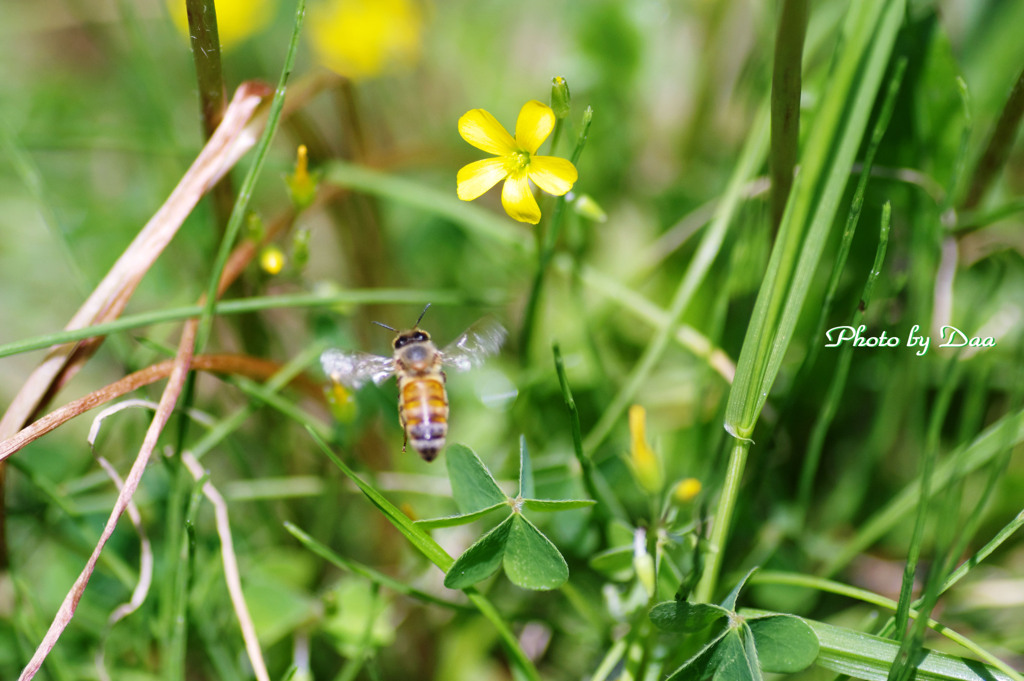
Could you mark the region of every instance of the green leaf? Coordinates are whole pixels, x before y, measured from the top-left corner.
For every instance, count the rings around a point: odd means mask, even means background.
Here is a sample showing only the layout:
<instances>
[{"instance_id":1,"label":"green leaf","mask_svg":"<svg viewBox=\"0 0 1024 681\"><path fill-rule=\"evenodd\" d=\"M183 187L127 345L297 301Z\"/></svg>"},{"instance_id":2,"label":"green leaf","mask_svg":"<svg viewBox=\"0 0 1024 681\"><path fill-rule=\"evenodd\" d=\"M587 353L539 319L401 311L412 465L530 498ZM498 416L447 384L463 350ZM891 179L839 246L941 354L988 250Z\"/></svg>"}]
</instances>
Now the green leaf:
<instances>
[{"instance_id":1,"label":"green leaf","mask_svg":"<svg viewBox=\"0 0 1024 681\"><path fill-rule=\"evenodd\" d=\"M703 630L718 620L728 617L730 612L718 605L699 603L690 603L683 601L669 601L655 605L649 615L652 622L659 628L667 631L676 632L693 633Z\"/></svg>"},{"instance_id":2,"label":"green leaf","mask_svg":"<svg viewBox=\"0 0 1024 681\"><path fill-rule=\"evenodd\" d=\"M500 508L507 508L507 503L503 501L487 508L470 513L459 514L429 519L423 519L415 521L415 525L429 529L444 527L449 527L467 524L483 517Z\"/></svg>"},{"instance_id":3,"label":"green leaf","mask_svg":"<svg viewBox=\"0 0 1024 681\"><path fill-rule=\"evenodd\" d=\"M751 635L745 624L729 625L714 639L710 642L696 655L685 663L669 677L667 681L703 681L711 677L715 681L763 681Z\"/></svg>"},{"instance_id":4,"label":"green leaf","mask_svg":"<svg viewBox=\"0 0 1024 681\"><path fill-rule=\"evenodd\" d=\"M525 435L520 435L520 464L519 487L518 495L521 497L532 497L535 493L532 466L525 440Z\"/></svg>"},{"instance_id":5,"label":"green leaf","mask_svg":"<svg viewBox=\"0 0 1024 681\"><path fill-rule=\"evenodd\" d=\"M512 521L504 558L504 568L507 575L514 584L527 589L546 590L557 588L566 582L569 574L566 562L553 543L546 537L527 519L519 514L513 514L507 522Z\"/></svg>"},{"instance_id":6,"label":"green leaf","mask_svg":"<svg viewBox=\"0 0 1024 681\"><path fill-rule=\"evenodd\" d=\"M753 635L760 666L763 671L777 673L793 673L803 670L813 663L819 653L819 641L812 629L800 618L790 615L777 615L767 617L747 619L747 623Z\"/></svg>"},{"instance_id":7,"label":"green leaf","mask_svg":"<svg viewBox=\"0 0 1024 681\"><path fill-rule=\"evenodd\" d=\"M465 589L493 574L501 564L514 520L518 516L510 515L509 517L478 540L471 546L455 561L447 572L444 582L445 586L451 589Z\"/></svg>"},{"instance_id":8,"label":"green leaf","mask_svg":"<svg viewBox=\"0 0 1024 681\"><path fill-rule=\"evenodd\" d=\"M695 655L687 661L668 677L665 681L702 681L712 675L711 669L713 668L715 654L719 643L726 634L728 629L723 629L721 633L708 643Z\"/></svg>"},{"instance_id":9,"label":"green leaf","mask_svg":"<svg viewBox=\"0 0 1024 681\"><path fill-rule=\"evenodd\" d=\"M597 502L590 500L559 500L537 499L523 499L523 506L527 509L539 512L552 512L577 509L592 506Z\"/></svg>"},{"instance_id":10,"label":"green leaf","mask_svg":"<svg viewBox=\"0 0 1024 681\"><path fill-rule=\"evenodd\" d=\"M456 444L449 446L446 455L446 463L456 505L462 513L467 514L490 508L499 503L504 503L508 497L504 494L491 474L476 454L465 445Z\"/></svg>"},{"instance_id":11,"label":"green leaf","mask_svg":"<svg viewBox=\"0 0 1024 681\"><path fill-rule=\"evenodd\" d=\"M754 567L741 579L721 604L722 607L730 611L735 611L736 609L735 604L740 592L750 577L759 567Z\"/></svg>"}]
</instances>

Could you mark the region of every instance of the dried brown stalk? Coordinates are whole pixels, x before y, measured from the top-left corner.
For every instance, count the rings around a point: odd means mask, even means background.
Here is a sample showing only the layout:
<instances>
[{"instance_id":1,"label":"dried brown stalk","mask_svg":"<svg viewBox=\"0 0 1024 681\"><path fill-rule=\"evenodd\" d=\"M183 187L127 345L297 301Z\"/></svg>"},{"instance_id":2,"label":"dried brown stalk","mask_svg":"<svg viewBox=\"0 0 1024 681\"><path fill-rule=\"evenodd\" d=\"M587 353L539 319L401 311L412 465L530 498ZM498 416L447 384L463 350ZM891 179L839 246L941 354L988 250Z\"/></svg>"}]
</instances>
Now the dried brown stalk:
<instances>
[{"instance_id":1,"label":"dried brown stalk","mask_svg":"<svg viewBox=\"0 0 1024 681\"><path fill-rule=\"evenodd\" d=\"M174 360L169 360L145 368L67 404L42 417L0 443L0 462L36 439L50 432L69 420L100 405L107 403L133 391L167 377L173 372ZM244 375L255 380L266 380L275 374L282 366L277 362L241 355L201 355L193 358L192 368L216 373ZM312 397L322 398L322 393L316 384L301 376L295 384Z\"/></svg>"},{"instance_id":2,"label":"dried brown stalk","mask_svg":"<svg viewBox=\"0 0 1024 681\"><path fill-rule=\"evenodd\" d=\"M18 681L30 681L35 675L73 616L82 595L94 570L101 552L117 525L118 521L130 502L140 482L151 455L180 395L191 365L197 323L191 320L186 323L170 377L138 454L127 476L99 539L88 561L63 601L46 634L20 676Z\"/></svg>"}]
</instances>

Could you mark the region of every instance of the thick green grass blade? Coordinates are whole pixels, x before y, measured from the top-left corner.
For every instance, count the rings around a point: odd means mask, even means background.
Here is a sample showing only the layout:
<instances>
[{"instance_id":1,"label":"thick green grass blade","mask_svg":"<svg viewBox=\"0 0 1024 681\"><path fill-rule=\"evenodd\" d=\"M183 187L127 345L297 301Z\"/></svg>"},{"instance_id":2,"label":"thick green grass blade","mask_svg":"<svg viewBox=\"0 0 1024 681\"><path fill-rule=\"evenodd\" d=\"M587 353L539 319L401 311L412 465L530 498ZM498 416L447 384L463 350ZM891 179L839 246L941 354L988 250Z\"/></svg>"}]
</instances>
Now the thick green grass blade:
<instances>
[{"instance_id":1,"label":"thick green grass blade","mask_svg":"<svg viewBox=\"0 0 1024 681\"><path fill-rule=\"evenodd\" d=\"M820 645L819 655L816 663L821 667L867 681L885 681L900 646L893 641L811 620L805 620L818 637ZM1010 677L998 670L982 663L929 650L917 663L915 677L918 681L1011 681Z\"/></svg>"},{"instance_id":2,"label":"thick green grass blade","mask_svg":"<svg viewBox=\"0 0 1024 681\"><path fill-rule=\"evenodd\" d=\"M750 437L779 370L831 228L879 89L905 8L902 1L866 0L853 4L848 15L843 46L803 155L800 173L795 184L744 341L726 413L726 429L737 438Z\"/></svg>"}]
</instances>

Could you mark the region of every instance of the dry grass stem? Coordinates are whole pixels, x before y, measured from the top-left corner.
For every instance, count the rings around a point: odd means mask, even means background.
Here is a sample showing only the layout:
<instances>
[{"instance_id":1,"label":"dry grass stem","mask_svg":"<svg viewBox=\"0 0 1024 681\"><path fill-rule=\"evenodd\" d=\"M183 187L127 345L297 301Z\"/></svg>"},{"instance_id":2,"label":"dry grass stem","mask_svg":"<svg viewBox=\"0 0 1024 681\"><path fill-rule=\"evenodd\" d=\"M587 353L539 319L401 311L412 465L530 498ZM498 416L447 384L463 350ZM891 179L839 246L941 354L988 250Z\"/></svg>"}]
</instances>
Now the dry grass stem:
<instances>
[{"instance_id":1,"label":"dry grass stem","mask_svg":"<svg viewBox=\"0 0 1024 681\"><path fill-rule=\"evenodd\" d=\"M253 622L247 607L241 585L239 569L233 545L227 504L216 488L208 481L202 485L202 493L214 505L217 531L221 541L221 553L226 583L241 630L250 662L258 681L269 681L270 677L265 665ZM182 460L196 481L202 480L206 475L206 471L195 457L187 452L182 452Z\"/></svg>"},{"instance_id":2,"label":"dry grass stem","mask_svg":"<svg viewBox=\"0 0 1024 681\"><path fill-rule=\"evenodd\" d=\"M129 501L127 508L128 516L139 537L140 544L139 579L128 601L117 607L109 617L95 657L95 663L97 674L102 681L110 681L111 677L106 669L104 659L104 643L115 624L137 610L147 597L152 582L154 561L151 545L142 523L141 515L134 501ZM156 410L157 404L148 401L131 400L106 410L97 417L96 424L100 423L105 417L129 407L143 406ZM120 493L125 485L116 470L103 456L96 458L114 483Z\"/></svg>"},{"instance_id":3,"label":"dry grass stem","mask_svg":"<svg viewBox=\"0 0 1024 681\"><path fill-rule=\"evenodd\" d=\"M196 324L191 322L185 324L181 342L168 383L163 393L155 415L146 433L143 443L121 490L100 537L88 561L63 601L45 636L19 677L19 681L28 681L34 677L73 616L79 601L90 579L103 548L115 529L119 519L129 504L140 482L151 455L180 395L190 368L195 340Z\"/></svg>"}]
</instances>

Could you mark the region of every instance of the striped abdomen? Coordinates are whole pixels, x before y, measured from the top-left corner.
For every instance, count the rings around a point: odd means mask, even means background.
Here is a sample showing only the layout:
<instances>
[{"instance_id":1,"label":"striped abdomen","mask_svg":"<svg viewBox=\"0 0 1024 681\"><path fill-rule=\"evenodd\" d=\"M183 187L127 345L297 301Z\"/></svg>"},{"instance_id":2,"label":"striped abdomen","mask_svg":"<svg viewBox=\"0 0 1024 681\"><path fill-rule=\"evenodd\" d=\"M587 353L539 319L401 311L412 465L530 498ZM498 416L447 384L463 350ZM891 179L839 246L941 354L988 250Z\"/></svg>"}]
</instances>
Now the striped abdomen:
<instances>
[{"instance_id":1,"label":"striped abdomen","mask_svg":"<svg viewBox=\"0 0 1024 681\"><path fill-rule=\"evenodd\" d=\"M399 411L400 421L405 431L407 440L423 459L429 462L436 458L445 443L449 408L445 390L443 374L436 375L411 377L400 381Z\"/></svg>"}]
</instances>

